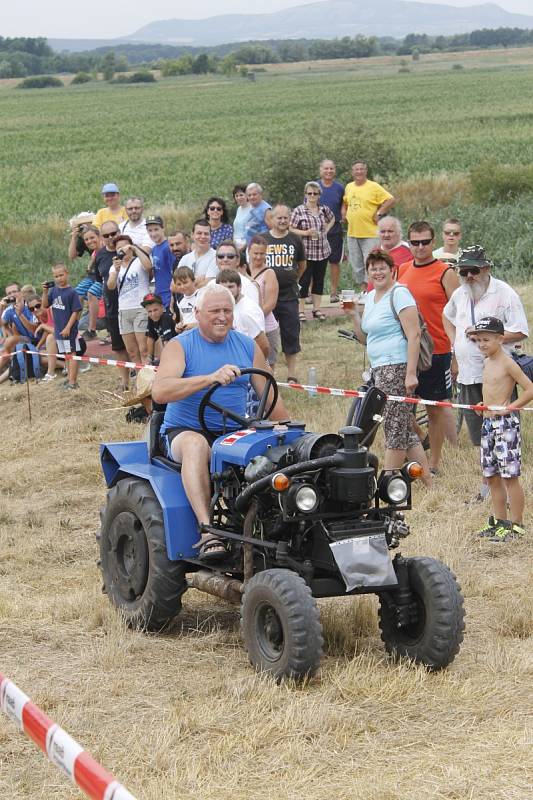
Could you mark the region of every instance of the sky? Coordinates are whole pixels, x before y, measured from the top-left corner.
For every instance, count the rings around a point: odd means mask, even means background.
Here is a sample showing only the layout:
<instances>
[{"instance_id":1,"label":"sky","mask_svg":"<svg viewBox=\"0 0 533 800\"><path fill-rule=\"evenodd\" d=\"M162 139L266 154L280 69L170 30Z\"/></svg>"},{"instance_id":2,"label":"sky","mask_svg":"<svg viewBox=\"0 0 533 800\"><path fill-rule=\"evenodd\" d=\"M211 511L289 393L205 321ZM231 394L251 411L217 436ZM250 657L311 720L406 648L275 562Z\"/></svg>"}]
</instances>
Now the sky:
<instances>
[{"instance_id":1,"label":"sky","mask_svg":"<svg viewBox=\"0 0 533 800\"><path fill-rule=\"evenodd\" d=\"M0 35L5 37L16 36L45 36L51 38L83 38L98 39L115 38L130 34L149 22L163 19L184 18L203 18L224 13L259 13L272 12L292 6L303 5L313 0L270 0L267 5L263 0L227 0L223 3L218 0L198 0L193 4L184 0L153 0L149 3L135 3L130 0L115 0L112 4L107 0L93 0L85 12L80 5L73 7L71 0L21 0L17 3L7 1L2 11L0 26ZM496 4L509 11L533 15L532 0L498 0ZM483 0L422 0L428 2L459 6L482 4Z\"/></svg>"}]
</instances>

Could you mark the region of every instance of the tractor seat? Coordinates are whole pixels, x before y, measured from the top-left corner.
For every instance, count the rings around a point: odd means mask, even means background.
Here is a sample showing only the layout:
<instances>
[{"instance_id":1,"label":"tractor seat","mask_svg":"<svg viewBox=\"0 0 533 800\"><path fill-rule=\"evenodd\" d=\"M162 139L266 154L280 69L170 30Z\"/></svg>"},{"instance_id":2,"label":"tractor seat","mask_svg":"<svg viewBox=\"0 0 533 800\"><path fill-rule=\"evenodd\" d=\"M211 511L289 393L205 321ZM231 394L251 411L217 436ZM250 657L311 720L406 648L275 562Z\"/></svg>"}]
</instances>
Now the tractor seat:
<instances>
[{"instance_id":1,"label":"tractor seat","mask_svg":"<svg viewBox=\"0 0 533 800\"><path fill-rule=\"evenodd\" d=\"M164 417L164 411L153 411L150 421L149 436L149 455L151 460L177 472L181 472L181 464L173 461L167 457L161 445L160 433L159 433Z\"/></svg>"},{"instance_id":2,"label":"tractor seat","mask_svg":"<svg viewBox=\"0 0 533 800\"><path fill-rule=\"evenodd\" d=\"M359 387L359 391L365 391L364 398L355 398L348 413L346 424L359 427L364 432L359 443L363 446L370 447L373 442L380 424L380 419L374 419L376 416L380 418L386 401L386 394L374 386L365 386Z\"/></svg>"}]
</instances>

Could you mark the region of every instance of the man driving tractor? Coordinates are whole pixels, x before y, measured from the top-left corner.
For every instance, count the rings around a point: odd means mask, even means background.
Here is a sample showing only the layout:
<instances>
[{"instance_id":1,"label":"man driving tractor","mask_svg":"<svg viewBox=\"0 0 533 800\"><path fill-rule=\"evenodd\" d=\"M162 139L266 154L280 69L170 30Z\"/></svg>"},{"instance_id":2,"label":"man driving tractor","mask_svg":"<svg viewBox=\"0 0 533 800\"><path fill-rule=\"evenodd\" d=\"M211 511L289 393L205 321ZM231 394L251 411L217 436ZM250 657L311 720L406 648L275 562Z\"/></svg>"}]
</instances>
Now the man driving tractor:
<instances>
[{"instance_id":1,"label":"man driving tractor","mask_svg":"<svg viewBox=\"0 0 533 800\"><path fill-rule=\"evenodd\" d=\"M195 313L197 326L170 341L163 351L152 392L153 397L158 403L168 403L160 433L162 443L169 459L182 464L181 475L184 489L198 521L201 537L198 543L200 559L211 562L223 559L226 552L225 543L211 534L203 532L202 526L209 524L209 506L211 495L209 464L212 444L221 434L244 427L240 423L230 419L225 421L221 413L212 407L207 407L205 417L209 432L202 430L198 414L201 401L208 388L218 382L221 386L217 393L217 404L241 417L245 416L249 377L241 376L241 370L250 368L266 370L264 355L251 338L232 329L233 321L234 298L226 287L210 282L199 293ZM273 421L287 419L287 413L282 401L278 398L270 415ZM252 378L255 391L261 396L267 380L255 374Z\"/></svg>"}]
</instances>

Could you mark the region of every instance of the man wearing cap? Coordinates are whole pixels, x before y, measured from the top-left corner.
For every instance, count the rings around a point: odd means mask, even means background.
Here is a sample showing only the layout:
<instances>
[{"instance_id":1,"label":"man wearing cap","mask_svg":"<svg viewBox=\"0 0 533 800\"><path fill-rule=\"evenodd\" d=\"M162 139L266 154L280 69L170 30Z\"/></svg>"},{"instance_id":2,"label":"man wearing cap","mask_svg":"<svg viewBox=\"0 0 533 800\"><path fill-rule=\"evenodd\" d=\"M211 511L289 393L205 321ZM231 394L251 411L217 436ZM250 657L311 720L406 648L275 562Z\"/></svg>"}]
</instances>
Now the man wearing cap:
<instances>
[{"instance_id":1,"label":"man wearing cap","mask_svg":"<svg viewBox=\"0 0 533 800\"><path fill-rule=\"evenodd\" d=\"M503 349L510 355L515 344L528 337L528 323L522 303L517 293L505 282L491 275L491 263L481 246L475 245L464 250L458 260L457 269L461 284L453 293L443 310L443 326L454 348L451 370L459 386L459 402L470 405L482 403L482 381L484 358L476 344L470 340L468 334L482 318L493 317L502 321L504 329ZM471 410L464 410L464 416L472 443L478 447L480 442L482 418Z\"/></svg>"},{"instance_id":2,"label":"man wearing cap","mask_svg":"<svg viewBox=\"0 0 533 800\"><path fill-rule=\"evenodd\" d=\"M114 183L107 183L102 186L101 192L105 203L105 207L98 210L93 219L92 224L101 230L102 224L105 222L112 221L118 224L128 219L125 209L120 202L120 193L118 185Z\"/></svg>"},{"instance_id":3,"label":"man wearing cap","mask_svg":"<svg viewBox=\"0 0 533 800\"><path fill-rule=\"evenodd\" d=\"M143 216L144 204L142 198L134 196L127 199L125 205L125 210L127 215L127 219L119 224L119 228L120 232L127 235L132 239L133 243L149 254L153 245L146 228L146 221Z\"/></svg>"},{"instance_id":4,"label":"man wearing cap","mask_svg":"<svg viewBox=\"0 0 533 800\"><path fill-rule=\"evenodd\" d=\"M163 220L161 216L157 215L151 215L146 218L146 229L153 244L152 246L151 257L154 270L155 284L155 293L160 296L164 304L165 308L169 309L171 301L171 290L170 286L172 279L172 272L174 264L174 257L170 249L165 233Z\"/></svg>"}]
</instances>

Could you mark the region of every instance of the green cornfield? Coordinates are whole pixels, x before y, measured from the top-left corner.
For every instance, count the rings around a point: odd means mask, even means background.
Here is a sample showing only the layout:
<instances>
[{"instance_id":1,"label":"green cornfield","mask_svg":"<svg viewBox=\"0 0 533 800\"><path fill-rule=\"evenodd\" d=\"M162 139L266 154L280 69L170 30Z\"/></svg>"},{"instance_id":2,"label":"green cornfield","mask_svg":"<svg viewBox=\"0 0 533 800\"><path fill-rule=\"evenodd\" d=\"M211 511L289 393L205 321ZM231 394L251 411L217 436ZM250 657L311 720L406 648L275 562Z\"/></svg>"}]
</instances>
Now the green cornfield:
<instances>
[{"instance_id":1,"label":"green cornfield","mask_svg":"<svg viewBox=\"0 0 533 800\"><path fill-rule=\"evenodd\" d=\"M398 211L408 223L408 215L429 213L437 223L450 213L462 213L477 236L486 236L501 263L518 259L523 268L531 248L532 199L489 210L453 193L453 180L487 159L516 166L533 162L533 68L528 62L505 65L496 59L494 67L465 59L465 70L453 70L448 62L432 69L411 66L410 74L398 74L397 63L371 71L347 65L321 71L300 65L293 70L261 73L254 82L237 78L193 76L164 79L153 85L124 86L99 83L57 89L20 91L8 85L0 86L0 118L2 122L0 213L4 228L4 247L0 256L0 279L30 262L39 270L39 258L27 237L20 237L20 225L39 226L39 251L46 262L61 255L66 221L72 214L101 206L99 190L103 181L118 181L124 196L135 192L144 196L148 209L167 205L197 207L213 192L229 198L233 184L257 179L259 156L310 134L318 124L349 135L354 126L363 125L397 150L400 166L397 174L380 176L400 199ZM452 179L446 206L436 209L429 199L407 209L401 207L401 182L444 173ZM527 228L527 246L509 229L502 234L501 223L510 217ZM518 246L519 253L507 260L507 251ZM341 165L345 175L350 165Z\"/></svg>"}]
</instances>

